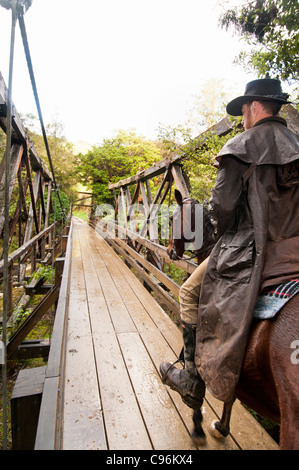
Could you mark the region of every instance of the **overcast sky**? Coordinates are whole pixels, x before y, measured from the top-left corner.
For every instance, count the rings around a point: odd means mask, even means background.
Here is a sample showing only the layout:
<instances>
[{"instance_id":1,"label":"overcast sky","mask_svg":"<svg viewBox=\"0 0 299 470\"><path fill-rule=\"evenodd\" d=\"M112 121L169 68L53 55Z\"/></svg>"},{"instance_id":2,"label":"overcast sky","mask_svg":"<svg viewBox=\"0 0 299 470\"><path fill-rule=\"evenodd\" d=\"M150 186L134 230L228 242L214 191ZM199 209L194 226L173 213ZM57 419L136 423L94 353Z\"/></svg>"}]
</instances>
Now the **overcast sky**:
<instances>
[{"instance_id":1,"label":"overcast sky","mask_svg":"<svg viewBox=\"0 0 299 470\"><path fill-rule=\"evenodd\" d=\"M256 77L246 74L241 68L232 64L234 57L246 45L218 26L219 11L218 0L34 0L25 17L25 23L42 111L45 123L55 119L63 123L65 136L72 142L85 141L91 144L101 143L103 139L111 137L117 129L135 128L137 133L154 139L159 125L176 125L185 121L186 115L194 103L193 95L198 94L204 81L216 78L223 79L225 86L232 90L232 98L243 93L246 83ZM18 111L23 114L30 113L37 114L23 49L19 27L17 27L13 86L13 101ZM0 70L7 84L10 46L11 13L0 6L0 39L1 43Z\"/></svg>"}]
</instances>

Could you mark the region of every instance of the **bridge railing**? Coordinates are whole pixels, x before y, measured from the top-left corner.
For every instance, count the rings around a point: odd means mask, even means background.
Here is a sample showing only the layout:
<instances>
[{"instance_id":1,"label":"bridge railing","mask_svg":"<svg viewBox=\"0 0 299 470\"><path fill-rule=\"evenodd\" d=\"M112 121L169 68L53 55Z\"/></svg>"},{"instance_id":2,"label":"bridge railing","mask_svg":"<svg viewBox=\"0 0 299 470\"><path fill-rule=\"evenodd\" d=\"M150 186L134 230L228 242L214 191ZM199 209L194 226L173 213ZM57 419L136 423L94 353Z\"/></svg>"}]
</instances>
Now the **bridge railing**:
<instances>
[{"instance_id":1,"label":"bridge railing","mask_svg":"<svg viewBox=\"0 0 299 470\"><path fill-rule=\"evenodd\" d=\"M136 272L146 285L152 290L165 305L175 313L179 313L178 295L179 287L165 271L165 265L173 265L190 274L194 271L196 263L185 260L171 260L166 252L167 236L161 241L161 229L152 231L153 220L163 217L163 206L169 210L170 202L172 197L171 193L174 187L179 190L184 198L192 195L188 176L185 172L184 162L189 158L189 154L179 154L163 160L150 167L140 171L135 175L110 185L109 189L114 191L115 197L115 206L114 213L104 217L96 217L94 212L89 223L124 259ZM201 134L196 149L198 151L205 147L205 137L211 133L215 134L220 137L230 133L237 126L227 115L215 125ZM288 127L296 133L299 133L299 114L292 106L286 105L282 110L282 115L287 121ZM149 184L155 177L155 185ZM154 195L150 188L155 186ZM169 221L166 216L166 226ZM142 212L142 218L138 215Z\"/></svg>"},{"instance_id":2,"label":"bridge railing","mask_svg":"<svg viewBox=\"0 0 299 470\"><path fill-rule=\"evenodd\" d=\"M4 247L0 262L0 282L3 279L8 290L8 297L3 308L3 322L7 323L13 313L12 292L15 283L25 286L27 278L35 272L39 264L48 265L64 251L64 238L70 214L58 222L55 218L56 195L57 187L53 189L53 176L46 164L39 155L14 105L11 105L13 109L11 127L11 146L7 146L0 162L0 240L3 241L5 228L8 232L8 253L7 274L4 262ZM9 127L7 118L8 100L8 90L0 72L0 126L4 134L8 134ZM10 209L9 221L6 217L6 209L8 205ZM12 252L12 246L17 244L18 248ZM50 224L51 216L55 223Z\"/></svg>"},{"instance_id":3,"label":"bridge railing","mask_svg":"<svg viewBox=\"0 0 299 470\"><path fill-rule=\"evenodd\" d=\"M162 267L165 263L169 264L174 263L181 269L190 274L195 270L196 264L190 261L184 260L180 260L174 261L170 259L166 251L166 247L152 241L118 224L103 219L96 222L91 222L90 224L100 236L104 238L124 260L137 274L141 278L145 285L155 292L162 304L166 305L174 314L179 314L179 307L178 298L180 286L168 275ZM157 264L157 258L163 262ZM151 256L154 252L155 259ZM138 244L139 250L135 250Z\"/></svg>"},{"instance_id":4,"label":"bridge railing","mask_svg":"<svg viewBox=\"0 0 299 470\"><path fill-rule=\"evenodd\" d=\"M46 314L53 313L60 287L59 273L62 268L62 260L56 259L63 256L66 248L66 243L69 227L69 215L64 214L62 220L57 221L56 212L56 195L61 205L57 184L53 173L39 155L14 105L12 104L11 126L8 119L9 93L3 78L0 72L0 130L1 134L0 177L0 252L0 282L3 289L3 306L0 314L1 360L3 364L3 401L5 410L7 395L6 390L7 360L26 359L36 357L47 359L49 351L49 341L43 339L34 341L34 347L28 347L29 342L24 340ZM26 282L41 265L52 265L56 278L51 284L43 284L44 276L36 284L32 279L29 286ZM37 294L38 287L39 302L28 316L23 314L33 295ZM14 286L23 287L23 293L17 302L13 302ZM3 425L6 442L7 427ZM15 251L12 246L18 247ZM7 327L10 331L7 336ZM17 314L22 313L22 317Z\"/></svg>"},{"instance_id":5,"label":"bridge railing","mask_svg":"<svg viewBox=\"0 0 299 470\"><path fill-rule=\"evenodd\" d=\"M166 265L174 265L184 271L184 276L193 272L196 267L196 263L185 260L171 260L167 254L166 247L169 236L169 218L171 211L172 192L174 187L179 190L184 198L192 195L189 180L184 168L184 162L189 156L184 154L176 155L163 160L131 177L110 185L109 188L115 192L116 203L112 222L108 217L98 218L94 216L90 219L90 223L101 236L105 237L107 241L124 259L135 271L149 289L154 291L162 304L172 311L175 315L179 315L179 307L178 298L180 286L175 282L167 272L169 270ZM227 117L206 132L214 132L220 136L232 131L233 125ZM160 180L154 194L152 194L150 182L154 178ZM163 223L164 238L163 243L161 241L161 223ZM139 209L142 214L142 220L138 217ZM155 225L153 231L153 220ZM167 213L165 218L165 208ZM135 230L130 228L135 226Z\"/></svg>"},{"instance_id":6,"label":"bridge railing","mask_svg":"<svg viewBox=\"0 0 299 470\"><path fill-rule=\"evenodd\" d=\"M57 305L49 355L46 371L41 404L35 443L35 450L54 450L60 448L60 434L62 423L61 423L63 391L62 385L63 381L65 353L66 326L68 305L71 265L72 242L73 236L73 223L71 221L68 233L67 245L63 265L58 301Z\"/></svg>"}]
</instances>

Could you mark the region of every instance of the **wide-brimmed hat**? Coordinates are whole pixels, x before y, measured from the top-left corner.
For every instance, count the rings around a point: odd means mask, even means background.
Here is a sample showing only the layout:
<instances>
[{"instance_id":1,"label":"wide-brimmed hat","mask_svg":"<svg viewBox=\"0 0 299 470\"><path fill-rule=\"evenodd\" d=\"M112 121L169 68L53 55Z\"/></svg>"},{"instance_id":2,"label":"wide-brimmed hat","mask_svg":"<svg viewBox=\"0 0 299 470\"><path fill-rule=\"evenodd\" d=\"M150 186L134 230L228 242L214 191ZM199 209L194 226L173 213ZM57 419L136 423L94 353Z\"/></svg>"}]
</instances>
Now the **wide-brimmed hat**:
<instances>
[{"instance_id":1,"label":"wide-brimmed hat","mask_svg":"<svg viewBox=\"0 0 299 470\"><path fill-rule=\"evenodd\" d=\"M237 97L229 103L226 108L227 113L234 116L242 116L242 107L246 102L259 101L267 101L276 102L282 104L286 104L290 102L287 100L289 96L288 94L282 92L281 84L279 80L275 79L259 79L249 82L246 86L244 96Z\"/></svg>"}]
</instances>

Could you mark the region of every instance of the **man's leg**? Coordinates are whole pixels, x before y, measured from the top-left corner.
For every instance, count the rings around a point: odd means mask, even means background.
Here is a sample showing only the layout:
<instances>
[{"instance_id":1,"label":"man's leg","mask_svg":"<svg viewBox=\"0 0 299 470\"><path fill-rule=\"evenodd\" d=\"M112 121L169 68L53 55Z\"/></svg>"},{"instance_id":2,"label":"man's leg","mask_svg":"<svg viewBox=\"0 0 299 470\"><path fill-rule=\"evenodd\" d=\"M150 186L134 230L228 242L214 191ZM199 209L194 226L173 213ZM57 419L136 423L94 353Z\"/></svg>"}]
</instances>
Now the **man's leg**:
<instances>
[{"instance_id":1,"label":"man's leg","mask_svg":"<svg viewBox=\"0 0 299 470\"><path fill-rule=\"evenodd\" d=\"M205 387L203 382L197 371L194 360L196 341L196 329L198 310L198 306L201 284L208 261L208 259L201 263L187 280L180 288L180 309L183 333L184 351L184 369L178 369L168 362L161 363L160 370L163 382L170 386L174 390L181 394L183 401L189 406L194 409L198 409L201 407L203 398L205 393Z\"/></svg>"},{"instance_id":2,"label":"man's leg","mask_svg":"<svg viewBox=\"0 0 299 470\"><path fill-rule=\"evenodd\" d=\"M201 285L208 261L208 258L202 262L189 277L181 287L179 296L180 306L180 310L181 320L189 324L195 325L197 324L198 308Z\"/></svg>"}]
</instances>

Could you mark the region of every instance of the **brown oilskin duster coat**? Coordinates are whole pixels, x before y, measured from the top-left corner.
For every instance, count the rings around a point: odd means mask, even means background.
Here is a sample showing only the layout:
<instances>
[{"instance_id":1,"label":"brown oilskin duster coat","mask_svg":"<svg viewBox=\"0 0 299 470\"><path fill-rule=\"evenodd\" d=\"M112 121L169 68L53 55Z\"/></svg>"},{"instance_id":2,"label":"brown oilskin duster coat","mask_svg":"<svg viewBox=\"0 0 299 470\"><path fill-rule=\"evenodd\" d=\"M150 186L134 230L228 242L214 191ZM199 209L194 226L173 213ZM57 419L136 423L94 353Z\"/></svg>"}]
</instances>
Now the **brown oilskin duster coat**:
<instances>
[{"instance_id":1,"label":"brown oilskin duster coat","mask_svg":"<svg viewBox=\"0 0 299 470\"><path fill-rule=\"evenodd\" d=\"M270 285L276 285L299 275L299 138L288 129L284 120L277 117L262 119L253 127L227 142L217 157L219 168L216 184L210 201L212 214L220 237L211 254L201 289L197 330L197 342L195 359L198 370L210 392L217 398L226 402L233 399L247 345L256 299L263 288Z\"/></svg>"}]
</instances>

